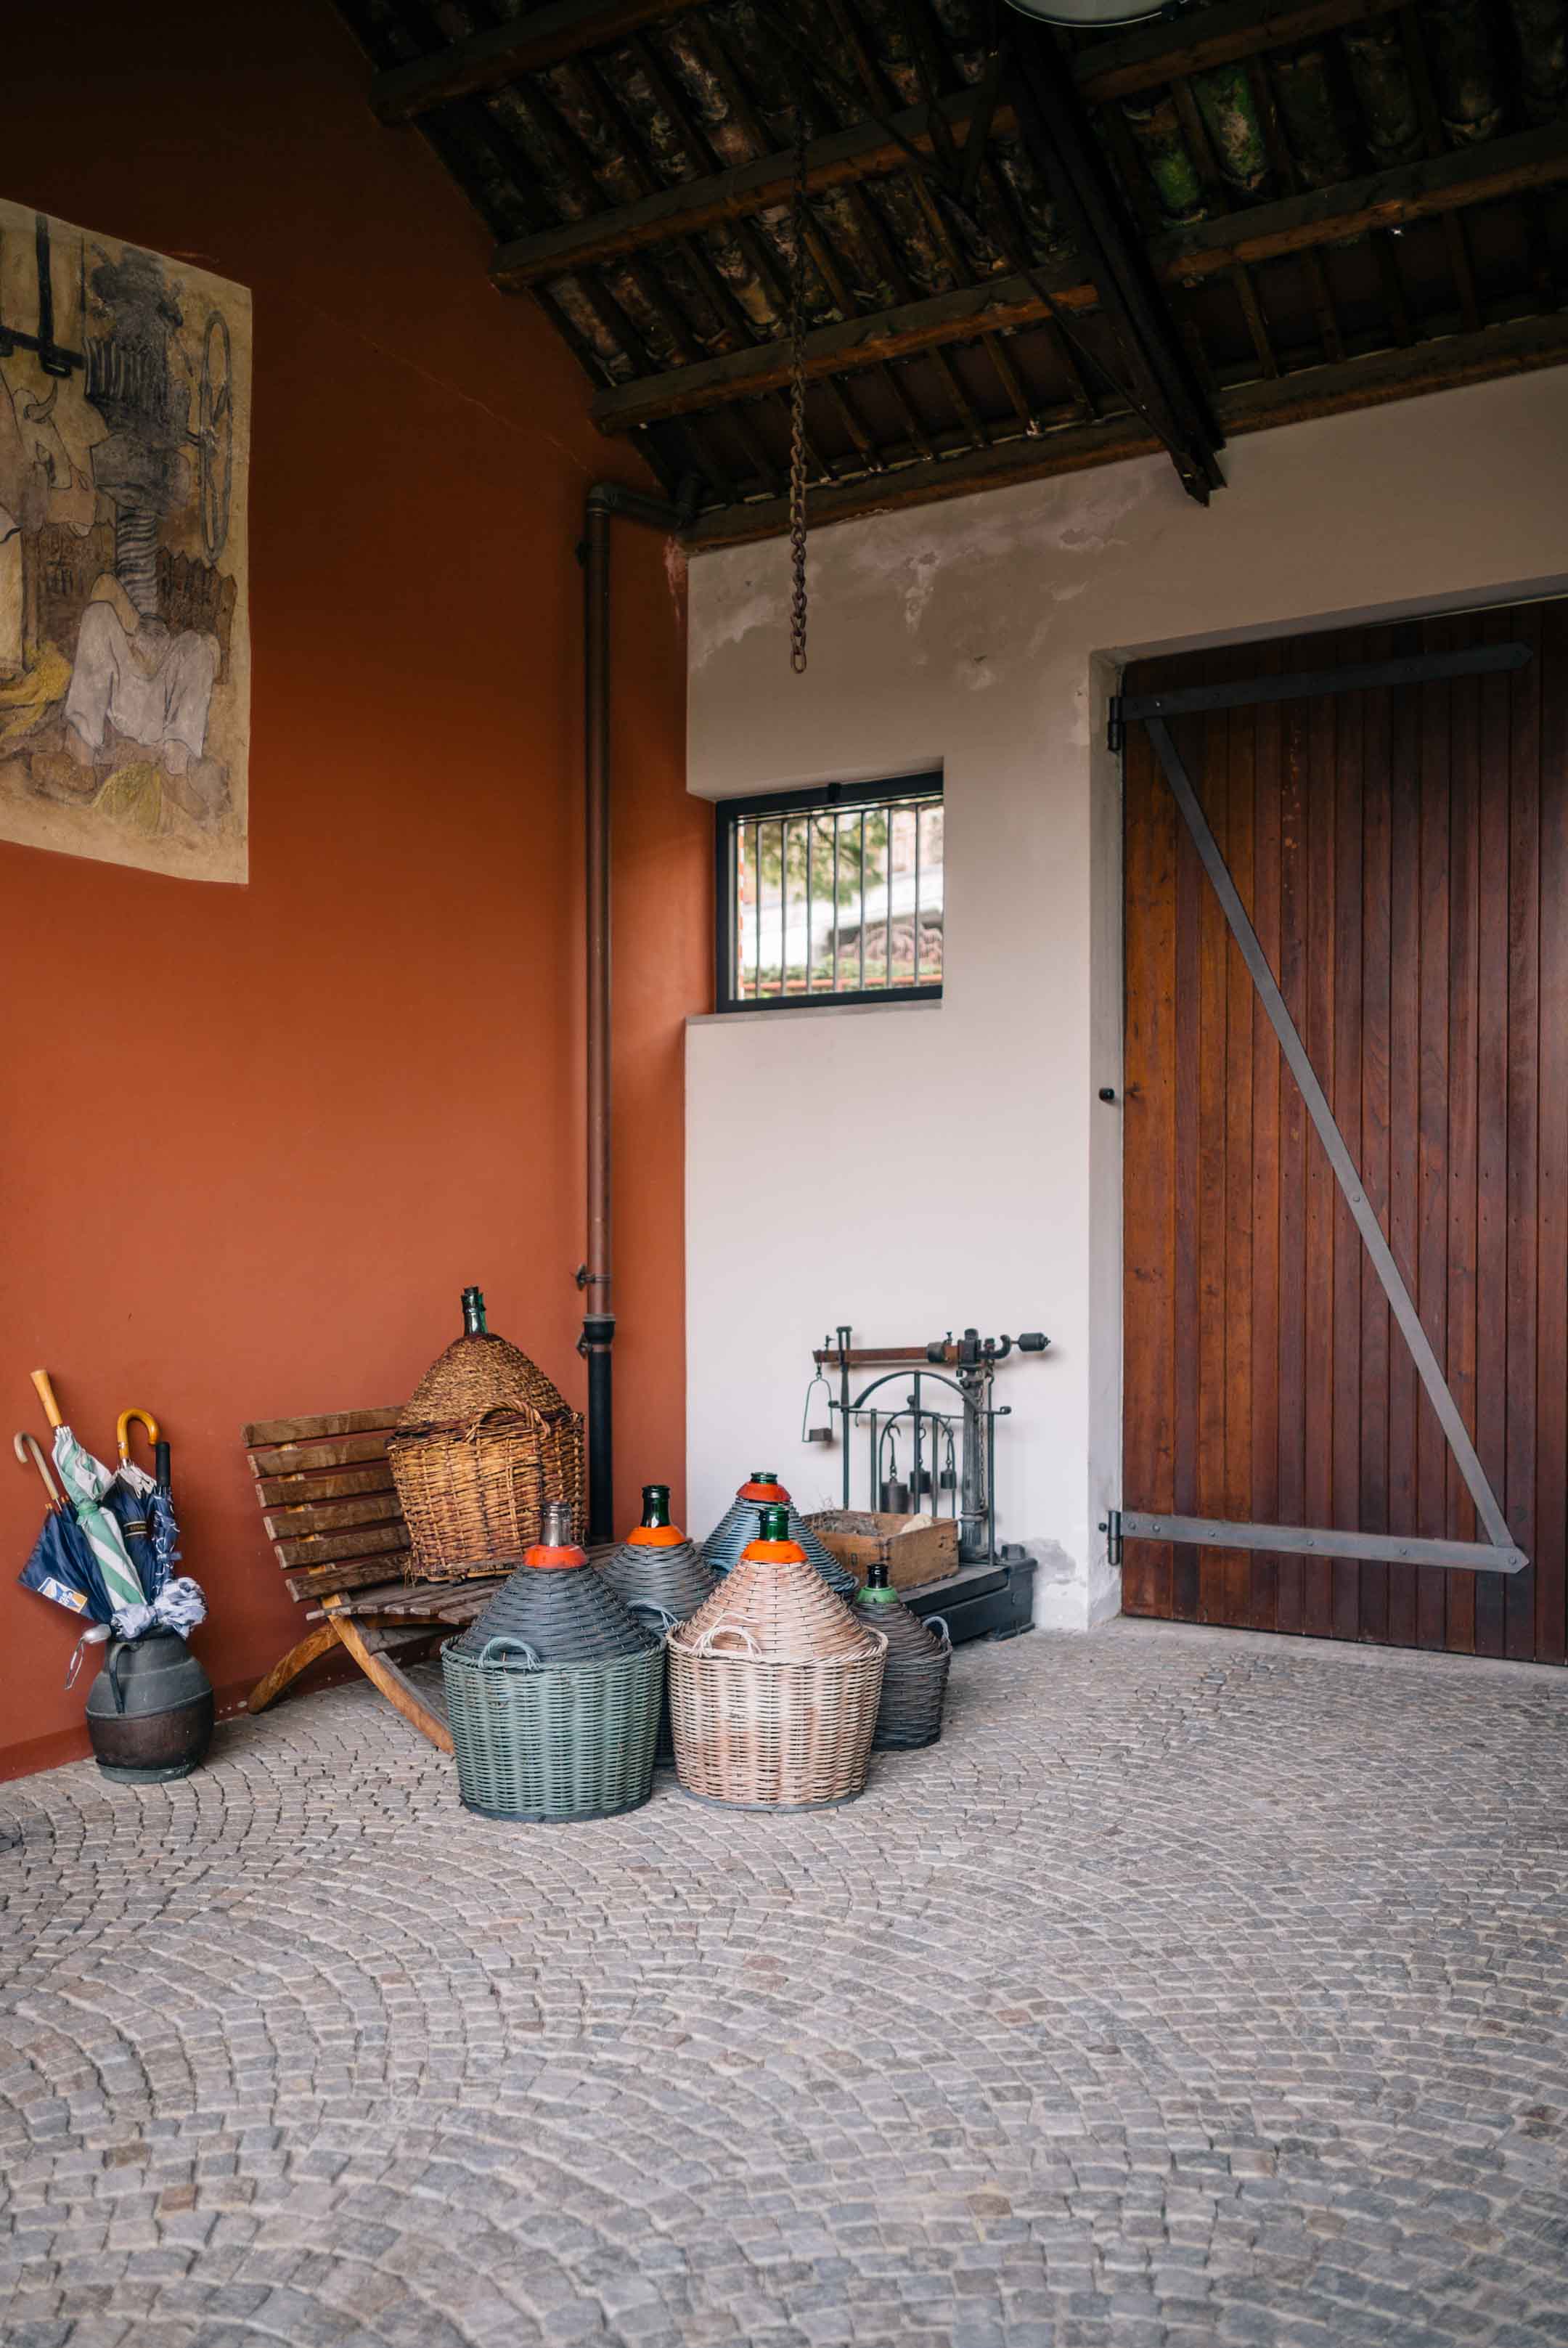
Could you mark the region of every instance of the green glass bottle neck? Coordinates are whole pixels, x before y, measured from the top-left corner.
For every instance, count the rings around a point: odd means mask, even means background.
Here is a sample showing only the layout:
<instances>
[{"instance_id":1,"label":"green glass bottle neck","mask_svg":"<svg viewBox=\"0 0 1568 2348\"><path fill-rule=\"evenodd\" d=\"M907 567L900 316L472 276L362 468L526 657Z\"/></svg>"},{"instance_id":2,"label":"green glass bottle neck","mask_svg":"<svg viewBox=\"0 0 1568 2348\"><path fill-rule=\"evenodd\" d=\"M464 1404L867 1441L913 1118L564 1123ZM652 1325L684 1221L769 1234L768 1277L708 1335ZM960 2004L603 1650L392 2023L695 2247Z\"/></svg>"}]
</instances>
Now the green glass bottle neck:
<instances>
[{"instance_id":1,"label":"green glass bottle neck","mask_svg":"<svg viewBox=\"0 0 1568 2348\"><path fill-rule=\"evenodd\" d=\"M481 1291L477 1285L472 1285L462 1291L461 1304L464 1320L464 1334L469 1335L487 1334L485 1299Z\"/></svg>"},{"instance_id":2,"label":"green glass bottle neck","mask_svg":"<svg viewBox=\"0 0 1568 2348\"><path fill-rule=\"evenodd\" d=\"M655 1529L668 1527L671 1522L670 1508L670 1487L659 1485L648 1485L642 1490L643 1509L641 1522L643 1529Z\"/></svg>"},{"instance_id":3,"label":"green glass bottle neck","mask_svg":"<svg viewBox=\"0 0 1568 2348\"><path fill-rule=\"evenodd\" d=\"M786 1505L767 1502L760 1508L760 1537L764 1541L783 1542L790 1540L789 1524L789 1511Z\"/></svg>"},{"instance_id":4,"label":"green glass bottle neck","mask_svg":"<svg viewBox=\"0 0 1568 2348\"><path fill-rule=\"evenodd\" d=\"M875 1604L895 1603L897 1594L889 1585L888 1567L885 1561L877 1560L868 1565L866 1582L859 1594L862 1601Z\"/></svg>"}]
</instances>

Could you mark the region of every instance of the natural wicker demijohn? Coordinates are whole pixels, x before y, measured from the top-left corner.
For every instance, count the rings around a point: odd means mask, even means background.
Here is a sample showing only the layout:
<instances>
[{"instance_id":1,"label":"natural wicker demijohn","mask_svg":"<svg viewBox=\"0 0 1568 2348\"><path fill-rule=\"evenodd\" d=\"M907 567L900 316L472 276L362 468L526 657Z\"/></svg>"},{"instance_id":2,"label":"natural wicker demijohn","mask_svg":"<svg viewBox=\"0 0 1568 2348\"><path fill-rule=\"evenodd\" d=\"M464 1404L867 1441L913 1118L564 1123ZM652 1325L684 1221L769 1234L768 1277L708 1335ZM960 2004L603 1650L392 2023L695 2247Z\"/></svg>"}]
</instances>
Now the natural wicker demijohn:
<instances>
[{"instance_id":1,"label":"natural wicker demijohn","mask_svg":"<svg viewBox=\"0 0 1568 2348\"><path fill-rule=\"evenodd\" d=\"M671 1522L668 1486L644 1486L642 1519L622 1544L600 1564L599 1571L630 1606L644 1613L646 1619L671 1627L693 1614L717 1585L718 1577L702 1558L696 1544ZM658 1763L672 1762L673 1752L667 1703L661 1719L656 1757Z\"/></svg>"},{"instance_id":2,"label":"natural wicker demijohn","mask_svg":"<svg viewBox=\"0 0 1568 2348\"><path fill-rule=\"evenodd\" d=\"M663 1634L631 1612L571 1540L570 1513L564 1501L546 1504L544 1537L471 1626L442 1650L442 1663L461 1797L466 1807L488 1817L550 1823L601 1818L641 1805L651 1791L664 1679Z\"/></svg>"},{"instance_id":3,"label":"natural wicker demijohn","mask_svg":"<svg viewBox=\"0 0 1568 2348\"><path fill-rule=\"evenodd\" d=\"M876 1560L868 1565L866 1584L858 1591L852 1608L858 1618L886 1637L887 1650L874 1740L874 1749L916 1749L938 1740L952 1652L948 1624L939 1615L922 1622L889 1585L887 1562Z\"/></svg>"},{"instance_id":4,"label":"natural wicker demijohn","mask_svg":"<svg viewBox=\"0 0 1568 2348\"><path fill-rule=\"evenodd\" d=\"M788 1510L788 1538L803 1549L807 1560L833 1591L847 1600L853 1597L857 1586L854 1575L835 1559L802 1519L788 1491L778 1480L775 1471L756 1471L738 1488L735 1500L702 1546L702 1559L720 1575L728 1574L748 1543L758 1537L759 1511L764 1505L784 1505Z\"/></svg>"},{"instance_id":5,"label":"natural wicker demijohn","mask_svg":"<svg viewBox=\"0 0 1568 2348\"><path fill-rule=\"evenodd\" d=\"M695 1615L668 1633L670 1702L678 1781L684 1791L699 1799L745 1808L810 1809L851 1800L864 1789L887 1643L827 1589L789 1533L787 1503L764 1505L759 1534Z\"/></svg>"},{"instance_id":6,"label":"natural wicker demijohn","mask_svg":"<svg viewBox=\"0 0 1568 2348\"><path fill-rule=\"evenodd\" d=\"M519 1349L487 1330L483 1293L472 1285L462 1292L464 1331L428 1370L403 1412L387 1447L388 1460L411 1540L409 1575L421 1580L459 1579L493 1573L497 1562L513 1561L541 1538L542 1509L551 1499L569 1505L575 1526L580 1516L583 1478L583 1422L548 1379Z\"/></svg>"}]
</instances>

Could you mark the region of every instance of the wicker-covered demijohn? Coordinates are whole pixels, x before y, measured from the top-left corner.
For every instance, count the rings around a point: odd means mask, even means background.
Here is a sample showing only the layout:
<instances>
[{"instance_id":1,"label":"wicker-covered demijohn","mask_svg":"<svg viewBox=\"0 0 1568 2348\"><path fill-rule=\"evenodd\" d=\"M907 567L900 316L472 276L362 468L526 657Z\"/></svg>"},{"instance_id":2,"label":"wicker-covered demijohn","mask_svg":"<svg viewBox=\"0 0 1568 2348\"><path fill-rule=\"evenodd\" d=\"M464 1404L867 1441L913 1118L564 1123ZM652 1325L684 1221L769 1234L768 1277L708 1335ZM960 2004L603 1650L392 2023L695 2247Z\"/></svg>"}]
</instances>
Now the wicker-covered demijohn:
<instances>
[{"instance_id":1,"label":"wicker-covered demijohn","mask_svg":"<svg viewBox=\"0 0 1568 2348\"><path fill-rule=\"evenodd\" d=\"M492 1574L498 1561L514 1561L540 1539L544 1504L554 1499L570 1507L575 1529L580 1522L583 1479L583 1422L546 1375L519 1349L486 1329L483 1295L473 1286L463 1292L464 1333L436 1360L402 1413L386 1452L410 1538L409 1573L415 1580L451 1580Z\"/></svg>"},{"instance_id":2,"label":"wicker-covered demijohn","mask_svg":"<svg viewBox=\"0 0 1568 2348\"><path fill-rule=\"evenodd\" d=\"M787 1489L779 1482L775 1471L755 1471L738 1489L733 1502L701 1548L705 1563L722 1576L732 1570L746 1545L758 1536L759 1510L765 1505L784 1505L788 1509L789 1539L802 1548L807 1560L834 1591L849 1601L858 1586L854 1574L834 1557L800 1515Z\"/></svg>"},{"instance_id":3,"label":"wicker-covered demijohn","mask_svg":"<svg viewBox=\"0 0 1568 2348\"><path fill-rule=\"evenodd\" d=\"M858 1591L852 1608L857 1618L886 1637L887 1650L874 1739L874 1749L915 1749L936 1742L939 1737L952 1651L947 1622L938 1615L923 1622L890 1586L887 1563L875 1560L868 1568L866 1584Z\"/></svg>"},{"instance_id":4,"label":"wicker-covered demijohn","mask_svg":"<svg viewBox=\"0 0 1568 2348\"><path fill-rule=\"evenodd\" d=\"M887 1643L827 1589L788 1531L787 1503L764 1506L759 1533L697 1613L668 1633L669 1696L678 1782L696 1798L744 1808L809 1809L851 1800L864 1789Z\"/></svg>"},{"instance_id":5,"label":"wicker-covered demijohn","mask_svg":"<svg viewBox=\"0 0 1568 2348\"><path fill-rule=\"evenodd\" d=\"M547 1506L545 1537L469 1628L442 1650L442 1664L462 1801L487 1817L546 1823L600 1818L639 1806L651 1791L664 1680L663 1634L633 1613L570 1540L570 1519L564 1503Z\"/></svg>"},{"instance_id":6,"label":"wicker-covered demijohn","mask_svg":"<svg viewBox=\"0 0 1568 2348\"><path fill-rule=\"evenodd\" d=\"M693 1614L716 1587L718 1577L702 1559L696 1544L669 1519L669 1487L651 1485L643 1488L643 1519L617 1550L600 1562L599 1570L627 1604L650 1621L670 1628ZM667 1703L660 1725L656 1761L661 1764L674 1759Z\"/></svg>"}]
</instances>

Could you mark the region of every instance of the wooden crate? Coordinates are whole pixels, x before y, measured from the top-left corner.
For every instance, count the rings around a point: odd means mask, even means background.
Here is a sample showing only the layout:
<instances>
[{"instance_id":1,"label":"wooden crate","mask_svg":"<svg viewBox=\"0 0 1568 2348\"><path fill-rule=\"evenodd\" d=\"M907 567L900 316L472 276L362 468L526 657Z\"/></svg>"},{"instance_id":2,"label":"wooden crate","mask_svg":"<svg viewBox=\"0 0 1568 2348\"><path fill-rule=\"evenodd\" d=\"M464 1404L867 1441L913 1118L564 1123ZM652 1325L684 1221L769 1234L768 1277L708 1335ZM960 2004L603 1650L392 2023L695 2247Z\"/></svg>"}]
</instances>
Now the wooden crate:
<instances>
[{"instance_id":1,"label":"wooden crate","mask_svg":"<svg viewBox=\"0 0 1568 2348\"><path fill-rule=\"evenodd\" d=\"M812 1515L805 1520L833 1555L863 1581L871 1562L886 1562L891 1586L902 1590L917 1588L955 1572L958 1563L958 1526L950 1518L924 1524L907 1515L833 1509Z\"/></svg>"}]
</instances>

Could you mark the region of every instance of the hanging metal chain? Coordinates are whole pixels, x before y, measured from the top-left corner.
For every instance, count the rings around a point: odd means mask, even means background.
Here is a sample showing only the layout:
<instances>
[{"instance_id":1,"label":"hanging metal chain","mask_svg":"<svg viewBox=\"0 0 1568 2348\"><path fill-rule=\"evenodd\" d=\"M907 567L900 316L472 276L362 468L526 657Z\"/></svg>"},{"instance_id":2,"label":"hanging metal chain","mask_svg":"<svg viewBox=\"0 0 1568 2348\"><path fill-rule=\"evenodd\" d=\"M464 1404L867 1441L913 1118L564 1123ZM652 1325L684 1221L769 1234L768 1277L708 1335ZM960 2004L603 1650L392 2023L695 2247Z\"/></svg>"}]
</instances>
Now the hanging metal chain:
<instances>
[{"instance_id":1,"label":"hanging metal chain","mask_svg":"<svg viewBox=\"0 0 1568 2348\"><path fill-rule=\"evenodd\" d=\"M796 102L791 281L790 289L791 371L790 533L793 572L790 635L792 668L796 675L804 673L807 664L805 376L804 366L807 158L808 134L805 107Z\"/></svg>"}]
</instances>

